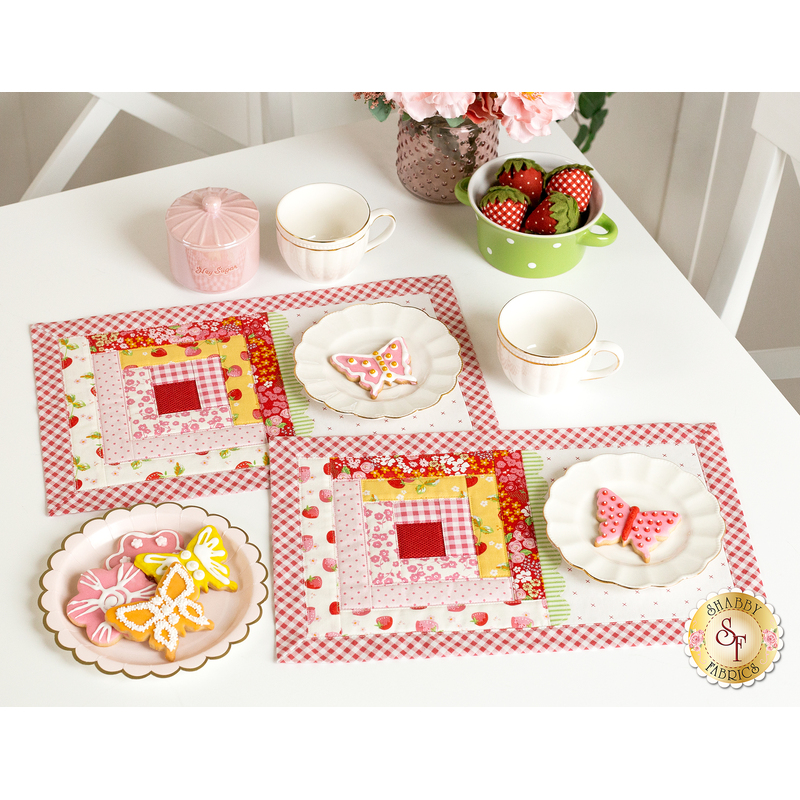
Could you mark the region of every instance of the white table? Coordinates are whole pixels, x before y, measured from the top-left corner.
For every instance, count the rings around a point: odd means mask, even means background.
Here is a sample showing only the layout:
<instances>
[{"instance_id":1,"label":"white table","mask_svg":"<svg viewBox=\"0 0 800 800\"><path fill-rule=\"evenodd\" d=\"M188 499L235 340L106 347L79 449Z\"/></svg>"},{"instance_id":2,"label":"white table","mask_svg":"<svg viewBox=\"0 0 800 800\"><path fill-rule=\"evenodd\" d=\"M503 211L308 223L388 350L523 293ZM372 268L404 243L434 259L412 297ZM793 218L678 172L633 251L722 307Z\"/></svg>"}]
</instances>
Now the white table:
<instances>
[{"instance_id":1,"label":"white table","mask_svg":"<svg viewBox=\"0 0 800 800\"><path fill-rule=\"evenodd\" d=\"M106 676L56 647L37 606L39 576L64 537L98 514L46 517L28 326L33 323L224 299L303 291L313 287L291 273L279 255L273 231L274 207L286 191L308 182L329 181L351 185L373 204L395 210L398 230L390 241L370 254L344 283L441 273L451 277L502 428L540 428L664 421L717 423L737 486L767 593L789 638L800 630L794 588L800 556L791 505L800 485L800 418L611 190L605 208L621 230L614 246L589 250L579 266L556 279L526 280L495 271L477 255L474 213L463 205L439 206L420 201L403 189L394 172L395 121L361 123L239 151L0 208L0 240L3 244L2 326L8 359L3 380L7 423L3 428L2 481L6 505L1 548L10 563L0 631L6 650L0 662L0 701L5 705L190 705L208 688L203 705L482 705L473 687L501 680L513 669L530 676L524 701L531 705L785 705L800 701L798 660L784 657L764 681L739 691L709 685L695 674L679 646L343 665L278 665L275 661L271 599L248 638L223 659L166 680ZM600 322L600 335L623 345L627 361L619 373L559 399L532 399L513 389L496 361L494 327L499 308L511 297L536 288L551 288L577 295L592 307ZM252 283L226 296L201 295L178 286L169 276L163 218L172 201L189 190L210 185L233 187L251 197L262 211L261 268ZM202 505L247 531L271 568L268 494L261 492L206 498ZM587 161L559 129L551 136L522 146L501 135L501 153L547 149L579 162ZM647 693L631 690L631 674L646 673ZM326 672L325 681L307 681L311 670Z\"/></svg>"}]
</instances>

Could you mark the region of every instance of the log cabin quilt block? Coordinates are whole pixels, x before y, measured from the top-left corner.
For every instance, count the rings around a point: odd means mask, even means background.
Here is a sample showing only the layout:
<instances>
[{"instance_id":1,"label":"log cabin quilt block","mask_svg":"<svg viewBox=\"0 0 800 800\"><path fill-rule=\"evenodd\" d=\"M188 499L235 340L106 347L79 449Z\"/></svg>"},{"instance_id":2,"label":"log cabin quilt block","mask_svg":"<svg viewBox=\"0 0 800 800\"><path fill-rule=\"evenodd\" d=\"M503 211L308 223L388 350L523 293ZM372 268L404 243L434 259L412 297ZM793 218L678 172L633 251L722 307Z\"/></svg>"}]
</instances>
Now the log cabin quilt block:
<instances>
[{"instance_id":1,"label":"log cabin quilt block","mask_svg":"<svg viewBox=\"0 0 800 800\"><path fill-rule=\"evenodd\" d=\"M501 654L582 648L682 644L684 624L697 602L726 585L763 594L760 576L720 439L713 424L661 424L536 431L452 432L418 435L275 440L271 450L273 570L277 658L280 662L335 661ZM701 573L669 587L630 589L599 581L564 560L548 538L543 509L550 485L575 463L609 453L638 453L669 460L700 479L719 502L726 529L722 550Z\"/></svg>"},{"instance_id":2,"label":"log cabin quilt block","mask_svg":"<svg viewBox=\"0 0 800 800\"><path fill-rule=\"evenodd\" d=\"M31 329L48 515L265 488L269 486L269 442L281 438L472 429L497 426L495 414L450 281L442 276L385 281L276 296L152 310L33 325ZM456 387L433 406L401 419L366 420L335 411L308 397L294 375L294 349L304 331L329 313L356 303L387 301L420 308L444 323L460 345L463 368Z\"/></svg>"}]
</instances>

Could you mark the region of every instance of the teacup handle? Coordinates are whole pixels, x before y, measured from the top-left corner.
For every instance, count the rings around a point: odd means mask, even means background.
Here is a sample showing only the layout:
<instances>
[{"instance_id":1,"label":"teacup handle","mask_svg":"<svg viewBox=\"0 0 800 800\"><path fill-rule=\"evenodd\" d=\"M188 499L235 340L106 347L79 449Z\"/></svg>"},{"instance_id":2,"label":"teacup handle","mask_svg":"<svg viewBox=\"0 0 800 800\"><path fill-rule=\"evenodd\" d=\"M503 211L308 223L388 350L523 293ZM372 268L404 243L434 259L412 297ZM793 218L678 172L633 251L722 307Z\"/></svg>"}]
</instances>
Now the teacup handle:
<instances>
[{"instance_id":1,"label":"teacup handle","mask_svg":"<svg viewBox=\"0 0 800 800\"><path fill-rule=\"evenodd\" d=\"M368 252L384 242L392 235L396 227L396 221L392 212L385 208L380 208L372 211L368 220L367 227L370 228L375 221L380 217L388 217L390 223L385 230L374 239L370 241L364 252Z\"/></svg>"},{"instance_id":2,"label":"teacup handle","mask_svg":"<svg viewBox=\"0 0 800 800\"><path fill-rule=\"evenodd\" d=\"M606 214L602 214L594 224L605 229L606 233L598 234L590 229L578 235L577 242L579 245L600 247L609 245L614 242L618 234L618 227Z\"/></svg>"},{"instance_id":3,"label":"teacup handle","mask_svg":"<svg viewBox=\"0 0 800 800\"><path fill-rule=\"evenodd\" d=\"M622 349L615 343L608 341L598 341L596 347L592 354L592 357L601 352L611 352L616 358L616 363L600 369L594 370L587 370L585 376L580 380L592 380L605 377L617 371L622 365L624 358Z\"/></svg>"}]
</instances>

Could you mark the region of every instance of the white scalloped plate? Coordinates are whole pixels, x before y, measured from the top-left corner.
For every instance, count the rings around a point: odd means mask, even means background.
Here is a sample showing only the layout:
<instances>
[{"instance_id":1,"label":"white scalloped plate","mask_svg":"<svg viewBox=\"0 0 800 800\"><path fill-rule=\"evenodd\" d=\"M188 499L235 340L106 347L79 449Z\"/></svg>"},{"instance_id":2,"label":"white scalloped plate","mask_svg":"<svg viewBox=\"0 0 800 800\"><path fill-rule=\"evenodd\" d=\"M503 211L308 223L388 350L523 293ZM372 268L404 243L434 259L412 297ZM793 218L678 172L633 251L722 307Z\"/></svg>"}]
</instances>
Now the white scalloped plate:
<instances>
[{"instance_id":1,"label":"white scalloped plate","mask_svg":"<svg viewBox=\"0 0 800 800\"><path fill-rule=\"evenodd\" d=\"M445 395L454 389L463 366L458 342L449 332L444 324L418 308L387 303L357 304L327 315L305 332L295 351L296 375L310 397L337 411L368 419L387 418L400 418L435 405ZM397 336L403 336L410 352L412 374L419 380L417 384L402 384L384 389L374 401L365 389L348 379L330 364L329 357L337 353L370 353Z\"/></svg>"},{"instance_id":2,"label":"white scalloped plate","mask_svg":"<svg viewBox=\"0 0 800 800\"><path fill-rule=\"evenodd\" d=\"M543 511L547 524L548 536L567 562L583 570L596 579L629 588L666 587L700 573L720 551L725 529L718 502L708 491L702 481L669 461L636 454L609 454L576 464L551 485ZM669 538L652 551L650 563L646 564L631 548L614 545L595 547L593 543L599 529L596 517L596 492L603 487L611 489L630 505L638 505L644 510L672 510L682 514L682 521Z\"/></svg>"},{"instance_id":3,"label":"white scalloped plate","mask_svg":"<svg viewBox=\"0 0 800 800\"><path fill-rule=\"evenodd\" d=\"M197 670L210 659L220 658L228 653L232 645L246 639L251 625L261 617L261 605L267 597L267 570L261 562L259 549L249 541L245 532L230 525L229 521L195 506L183 507L174 503L142 504L126 509L115 509L86 523L79 532L69 535L48 561L48 569L39 580L43 591L39 598L46 628L55 634L57 645L72 652L78 662L95 665L101 672L112 674L121 672L132 679L150 675L168 677L182 670ZM216 591L202 592L199 599L207 616L216 623L213 630L187 633L179 642L176 659L171 662L146 644L123 639L110 647L99 647L90 642L83 628L74 625L66 616L66 605L77 592L77 581L83 571L104 566L105 560L115 552L117 539L131 531L153 532L163 529L171 529L183 534L186 544L205 524L212 524L222 534L232 577L238 584L237 592Z\"/></svg>"}]
</instances>

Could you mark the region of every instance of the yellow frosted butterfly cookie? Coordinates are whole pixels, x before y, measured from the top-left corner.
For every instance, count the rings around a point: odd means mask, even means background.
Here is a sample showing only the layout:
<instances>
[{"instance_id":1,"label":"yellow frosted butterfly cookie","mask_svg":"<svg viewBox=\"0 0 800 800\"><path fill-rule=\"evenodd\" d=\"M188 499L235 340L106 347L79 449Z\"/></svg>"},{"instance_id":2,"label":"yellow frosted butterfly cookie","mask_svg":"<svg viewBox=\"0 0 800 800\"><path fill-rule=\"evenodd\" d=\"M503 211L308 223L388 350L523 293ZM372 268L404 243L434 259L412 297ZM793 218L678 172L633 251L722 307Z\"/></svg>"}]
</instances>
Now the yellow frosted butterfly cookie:
<instances>
[{"instance_id":1,"label":"yellow frosted butterfly cookie","mask_svg":"<svg viewBox=\"0 0 800 800\"><path fill-rule=\"evenodd\" d=\"M213 525L206 525L198 532L185 549L178 553L169 554L161 553L146 553L136 556L134 564L149 576L159 579L172 563L178 562L184 565L197 586L206 593L210 587L217 590L236 591L238 586L230 577L230 569L226 563L227 553L223 545L221 536Z\"/></svg>"}]
</instances>

